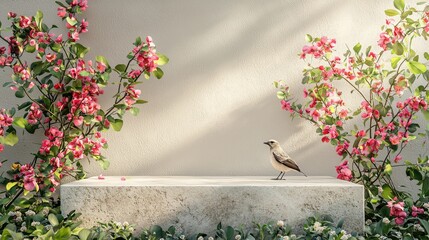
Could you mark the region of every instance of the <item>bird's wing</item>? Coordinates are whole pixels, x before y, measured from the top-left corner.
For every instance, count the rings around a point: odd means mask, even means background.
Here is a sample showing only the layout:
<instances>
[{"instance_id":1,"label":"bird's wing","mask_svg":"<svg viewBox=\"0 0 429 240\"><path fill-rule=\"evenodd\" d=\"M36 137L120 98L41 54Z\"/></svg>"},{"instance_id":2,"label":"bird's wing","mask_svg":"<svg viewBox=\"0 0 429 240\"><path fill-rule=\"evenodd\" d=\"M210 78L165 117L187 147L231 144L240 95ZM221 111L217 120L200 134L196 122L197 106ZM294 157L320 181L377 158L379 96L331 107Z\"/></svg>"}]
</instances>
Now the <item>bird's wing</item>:
<instances>
[{"instance_id":1,"label":"bird's wing","mask_svg":"<svg viewBox=\"0 0 429 240\"><path fill-rule=\"evenodd\" d=\"M273 157L274 155L275 160L281 164L285 165L285 166L295 170L299 172L301 172L300 168L298 166L290 157L283 153L279 153L273 152Z\"/></svg>"}]
</instances>

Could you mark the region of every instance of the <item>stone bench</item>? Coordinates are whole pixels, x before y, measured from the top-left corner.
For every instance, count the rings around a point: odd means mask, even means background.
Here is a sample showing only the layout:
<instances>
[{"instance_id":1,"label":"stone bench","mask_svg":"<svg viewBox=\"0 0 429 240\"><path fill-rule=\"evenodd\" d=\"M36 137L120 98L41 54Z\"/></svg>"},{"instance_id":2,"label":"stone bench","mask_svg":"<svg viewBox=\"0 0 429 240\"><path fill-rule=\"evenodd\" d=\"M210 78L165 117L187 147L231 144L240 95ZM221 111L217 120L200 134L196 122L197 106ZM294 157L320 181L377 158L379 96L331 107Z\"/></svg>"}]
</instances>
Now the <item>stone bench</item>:
<instances>
[{"instance_id":1,"label":"stone bench","mask_svg":"<svg viewBox=\"0 0 429 240\"><path fill-rule=\"evenodd\" d=\"M125 181L121 181L121 177L113 176L100 180L96 177L65 184L61 186L61 207L64 215L74 210L83 214L80 218L84 226L91 226L100 221L107 221L112 220L122 222L126 221L136 225L136 229L141 230L152 225L159 225L165 228L172 225L184 230L188 233L213 233L218 223L239 227L241 224L264 223L271 221L283 220L294 228L302 227L306 218L310 216L328 214L336 221L345 220L345 230L363 232L364 224L364 195L362 186L330 177L288 177L282 181L274 181L267 177L145 177L138 176L128 177Z\"/></svg>"}]
</instances>

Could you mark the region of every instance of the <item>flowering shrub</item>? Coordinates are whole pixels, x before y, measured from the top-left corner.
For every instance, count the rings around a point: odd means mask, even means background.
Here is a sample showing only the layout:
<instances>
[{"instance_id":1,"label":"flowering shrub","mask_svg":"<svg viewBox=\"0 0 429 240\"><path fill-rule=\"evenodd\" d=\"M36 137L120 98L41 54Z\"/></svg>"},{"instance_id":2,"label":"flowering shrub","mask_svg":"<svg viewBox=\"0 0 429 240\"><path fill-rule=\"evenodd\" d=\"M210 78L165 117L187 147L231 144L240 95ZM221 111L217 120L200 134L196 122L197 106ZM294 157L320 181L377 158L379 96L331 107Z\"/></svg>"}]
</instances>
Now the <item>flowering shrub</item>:
<instances>
[{"instance_id":1,"label":"flowering shrub","mask_svg":"<svg viewBox=\"0 0 429 240\"><path fill-rule=\"evenodd\" d=\"M375 48L368 46L365 51L359 42L342 55L335 53L336 40L325 36L314 38L308 34L305 39L310 43L303 47L299 57L308 61L308 67L304 69L302 83L307 87L303 90L304 104L294 100L284 82L275 82L275 86L279 89L277 95L281 100L281 107L292 115L305 119L317 126L317 132L321 137L321 141L335 146L335 151L344 160L336 168L337 178L363 184L366 190L365 194L367 202L366 217L370 221L368 231L369 235L388 236L392 239L401 239L409 237L424 239L425 232L429 234L428 211L422 207L429 199L428 158L423 156L413 162L403 160L403 149L420 137L426 138L429 134L429 129L421 128L417 119L422 116L429 121L429 73L427 67L429 53L418 51L415 45L418 41L426 40L429 35L429 5L421 2L422 8L407 6L403 0L393 0L394 9L385 10L387 18ZM396 186L391 178L393 170L398 167L405 167L407 175L421 187L418 201L413 201L411 194ZM345 83L350 89L354 99L359 98L361 103L354 107L349 96L335 86L339 83ZM417 225L420 231L414 231Z\"/></svg>"},{"instance_id":2,"label":"flowering shrub","mask_svg":"<svg viewBox=\"0 0 429 240\"><path fill-rule=\"evenodd\" d=\"M3 83L3 87L9 87L20 101L18 108L0 109L0 152L7 146L13 146L18 143L21 131L32 134L38 131L43 132L45 137L41 142L39 150L33 154L34 158L26 163L15 162L7 172L10 177L2 175L0 181L5 187L5 195L0 204L3 209L14 210L13 204L22 193L40 197L50 196L55 190L64 176L71 176L77 179L85 177L85 173L80 162L84 159L94 159L104 168L108 167L109 163L101 152L103 148L107 148L107 141L103 136L103 132L111 128L116 131L121 130L124 114L129 111L135 116L140 111L135 105L147 102L140 99L141 92L137 87L142 76L147 79L153 74L158 79L163 76L163 71L158 67L168 62L168 58L158 53L151 37L145 39L137 38L127 57L127 62L112 67L104 56L97 56L95 61L84 59L90 49L79 43L81 35L88 31L88 22L78 16L88 8L87 0L66 0L65 3L57 2L59 5L57 15L64 21L67 32L66 36L54 34L56 26L48 27L44 22L43 13L38 11L35 16L21 16L12 12L8 12L9 27L2 27L0 22L0 68L11 72L11 80ZM113 106L102 106L97 99L104 93L104 89L111 81L114 85ZM118 81L112 82L111 75L115 71ZM6 221L0 221L1 226Z\"/></svg>"}]
</instances>

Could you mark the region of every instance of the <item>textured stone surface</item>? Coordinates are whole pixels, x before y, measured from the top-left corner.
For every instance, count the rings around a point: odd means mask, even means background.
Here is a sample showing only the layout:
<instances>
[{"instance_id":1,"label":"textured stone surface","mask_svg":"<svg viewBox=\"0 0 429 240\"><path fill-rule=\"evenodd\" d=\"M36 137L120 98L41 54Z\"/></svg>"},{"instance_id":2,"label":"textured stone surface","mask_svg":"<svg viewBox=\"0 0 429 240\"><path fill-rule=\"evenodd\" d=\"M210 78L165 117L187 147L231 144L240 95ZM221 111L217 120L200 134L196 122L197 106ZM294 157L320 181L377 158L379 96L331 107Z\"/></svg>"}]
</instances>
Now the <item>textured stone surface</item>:
<instances>
[{"instance_id":1,"label":"textured stone surface","mask_svg":"<svg viewBox=\"0 0 429 240\"><path fill-rule=\"evenodd\" d=\"M61 185L62 210L65 214L73 210L83 213L81 219L86 227L101 221L127 221L136 225L138 229L156 224L165 227L172 225L184 229L188 232L204 232L213 233L214 228L219 222L236 226L243 223L264 222L275 220L284 220L288 224L294 227L302 225L307 217L317 214L329 214L337 221L344 218L346 229L359 232L363 231L364 221L363 190L362 186L328 177L287 177L285 181L274 181L267 177L127 177L127 181L122 181L116 176L100 180L92 178Z\"/></svg>"}]
</instances>

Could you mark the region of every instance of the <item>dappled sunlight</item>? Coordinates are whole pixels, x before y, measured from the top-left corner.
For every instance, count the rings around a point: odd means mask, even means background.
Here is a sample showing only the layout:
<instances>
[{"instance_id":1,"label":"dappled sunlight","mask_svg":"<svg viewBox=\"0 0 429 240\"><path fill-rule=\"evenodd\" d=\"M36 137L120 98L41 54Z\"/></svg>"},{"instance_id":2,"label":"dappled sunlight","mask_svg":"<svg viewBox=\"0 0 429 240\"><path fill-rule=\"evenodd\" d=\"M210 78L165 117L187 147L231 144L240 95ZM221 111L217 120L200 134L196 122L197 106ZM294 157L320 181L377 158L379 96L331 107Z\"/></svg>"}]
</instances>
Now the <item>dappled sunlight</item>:
<instances>
[{"instance_id":1,"label":"dappled sunlight","mask_svg":"<svg viewBox=\"0 0 429 240\"><path fill-rule=\"evenodd\" d=\"M275 172L268 163L268 150L261 142L270 138L277 138L308 174L335 175L333 166L340 161L330 145L322 144L312 125L298 119L291 121L287 112L281 110L272 82L283 78L296 93L297 98L301 96L301 70L306 65L297 55L304 43L304 34L309 33L320 34L324 33L341 39L338 52L345 48L345 43L356 41L356 31L364 33L362 42L377 39L378 29L368 29L369 19L359 20L359 26L352 20L346 20L347 24L342 25L335 19L348 10L356 8L357 3L345 3L341 1L320 2L316 3L287 1L275 1L265 4L252 2L244 4L231 2L217 3L214 9L206 2L194 2L192 9L179 4L178 10L173 11L175 4L159 2L148 7L152 9L163 8L155 27L150 24L156 21L148 16L142 23L131 22L129 26L123 26L125 31L135 32L135 28L143 24L144 31L151 33L163 52L170 56L171 61L165 70L165 78L160 81L144 81L142 97L150 102L142 108L141 115L136 118L127 115L123 131L119 133L107 133L109 148L106 152L111 162L111 168L104 174L124 175L270 175ZM98 52L107 43L93 44L94 39L89 38L88 44L94 46L91 51ZM101 171L96 164L91 164L90 173L94 176ZM92 13L95 22L102 21L102 13ZM106 34L97 28L92 34L101 37ZM120 23L108 20L107 24L119 27ZM117 50L105 53L115 58ZM356 10L353 14L363 14ZM351 16L346 19L357 19ZM114 16L121 13L113 12ZM379 22L385 21L380 17Z\"/></svg>"}]
</instances>

